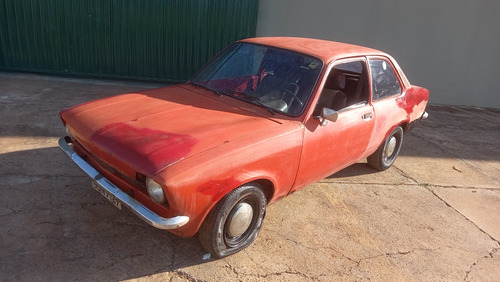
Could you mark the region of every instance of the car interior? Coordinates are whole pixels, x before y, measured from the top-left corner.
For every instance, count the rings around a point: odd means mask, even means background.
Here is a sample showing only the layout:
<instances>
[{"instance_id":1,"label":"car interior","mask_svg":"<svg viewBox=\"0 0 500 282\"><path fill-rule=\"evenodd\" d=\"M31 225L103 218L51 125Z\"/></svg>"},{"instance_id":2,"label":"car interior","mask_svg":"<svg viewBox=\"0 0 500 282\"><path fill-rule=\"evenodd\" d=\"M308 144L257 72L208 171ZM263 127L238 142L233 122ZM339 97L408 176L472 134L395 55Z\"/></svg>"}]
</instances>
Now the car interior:
<instances>
[{"instance_id":1,"label":"car interior","mask_svg":"<svg viewBox=\"0 0 500 282\"><path fill-rule=\"evenodd\" d=\"M368 83L367 76L367 70L364 62L360 61L355 61L351 62L343 63L333 67L326 81L320 97L317 104L314 112L314 116L319 116L323 108L327 108L338 111L350 109L367 103L369 99Z\"/></svg>"}]
</instances>

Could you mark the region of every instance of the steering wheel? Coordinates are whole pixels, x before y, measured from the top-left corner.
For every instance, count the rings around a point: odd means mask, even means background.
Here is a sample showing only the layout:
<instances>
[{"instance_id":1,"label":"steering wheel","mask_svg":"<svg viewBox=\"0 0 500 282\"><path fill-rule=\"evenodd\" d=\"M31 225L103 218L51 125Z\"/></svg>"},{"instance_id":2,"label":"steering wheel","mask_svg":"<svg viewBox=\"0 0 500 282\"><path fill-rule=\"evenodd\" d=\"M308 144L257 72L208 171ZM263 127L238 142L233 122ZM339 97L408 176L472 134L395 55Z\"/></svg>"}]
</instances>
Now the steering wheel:
<instances>
[{"instance_id":1,"label":"steering wheel","mask_svg":"<svg viewBox=\"0 0 500 282\"><path fill-rule=\"evenodd\" d=\"M294 92L288 89L284 89L282 90L284 94L284 95L288 95L292 96L292 101L291 99L290 106L293 102L297 101L300 105L302 107L304 106L303 102L298 98L297 94L298 90L298 85L297 87L297 91Z\"/></svg>"}]
</instances>

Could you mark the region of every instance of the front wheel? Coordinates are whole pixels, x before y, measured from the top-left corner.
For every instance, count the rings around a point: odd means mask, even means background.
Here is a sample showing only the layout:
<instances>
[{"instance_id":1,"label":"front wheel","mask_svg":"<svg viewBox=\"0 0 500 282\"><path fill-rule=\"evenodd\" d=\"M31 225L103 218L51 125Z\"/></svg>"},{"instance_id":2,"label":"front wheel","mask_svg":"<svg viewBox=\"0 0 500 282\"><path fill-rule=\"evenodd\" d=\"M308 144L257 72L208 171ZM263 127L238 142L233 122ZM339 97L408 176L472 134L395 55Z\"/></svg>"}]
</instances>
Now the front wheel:
<instances>
[{"instance_id":1,"label":"front wheel","mask_svg":"<svg viewBox=\"0 0 500 282\"><path fill-rule=\"evenodd\" d=\"M385 140L377 150L377 151L370 155L367 159L369 165L374 168L382 171L388 169L394 162L400 151L403 139L403 129L398 125Z\"/></svg>"},{"instance_id":2,"label":"front wheel","mask_svg":"<svg viewBox=\"0 0 500 282\"><path fill-rule=\"evenodd\" d=\"M216 204L203 223L198 232L198 238L201 244L207 251L220 258L233 254L247 247L256 239L264 219L267 200L260 186L254 183L241 186L230 192Z\"/></svg>"}]
</instances>

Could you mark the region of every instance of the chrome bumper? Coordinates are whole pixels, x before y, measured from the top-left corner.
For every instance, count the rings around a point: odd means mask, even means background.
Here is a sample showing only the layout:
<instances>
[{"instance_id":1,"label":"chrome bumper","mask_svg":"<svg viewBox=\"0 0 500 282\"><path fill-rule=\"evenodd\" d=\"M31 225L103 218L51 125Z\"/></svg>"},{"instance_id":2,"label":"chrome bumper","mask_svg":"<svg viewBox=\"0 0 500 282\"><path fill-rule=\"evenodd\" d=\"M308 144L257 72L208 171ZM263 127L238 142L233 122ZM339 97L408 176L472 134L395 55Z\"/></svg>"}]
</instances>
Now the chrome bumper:
<instances>
[{"instance_id":1,"label":"chrome bumper","mask_svg":"<svg viewBox=\"0 0 500 282\"><path fill-rule=\"evenodd\" d=\"M153 212L121 190L102 175L83 159L77 155L66 139L67 137L59 138L59 146L63 152L89 176L104 190L111 194L125 206L129 208L133 212L140 218L152 226L161 229L174 229L183 226L189 221L189 217L185 216L178 216L171 218L165 218L158 215Z\"/></svg>"}]
</instances>

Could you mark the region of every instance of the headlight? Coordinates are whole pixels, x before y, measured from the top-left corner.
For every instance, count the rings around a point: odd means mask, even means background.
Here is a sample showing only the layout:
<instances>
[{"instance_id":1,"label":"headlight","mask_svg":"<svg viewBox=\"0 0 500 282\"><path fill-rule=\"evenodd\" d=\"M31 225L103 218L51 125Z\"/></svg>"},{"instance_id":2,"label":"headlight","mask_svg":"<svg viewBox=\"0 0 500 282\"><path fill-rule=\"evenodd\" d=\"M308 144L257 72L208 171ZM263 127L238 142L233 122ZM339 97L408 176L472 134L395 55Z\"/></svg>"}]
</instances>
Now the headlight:
<instances>
[{"instance_id":1,"label":"headlight","mask_svg":"<svg viewBox=\"0 0 500 282\"><path fill-rule=\"evenodd\" d=\"M146 183L147 190L152 200L159 204L163 204L166 200L165 194L164 194L162 186L150 178L147 178Z\"/></svg>"}]
</instances>

